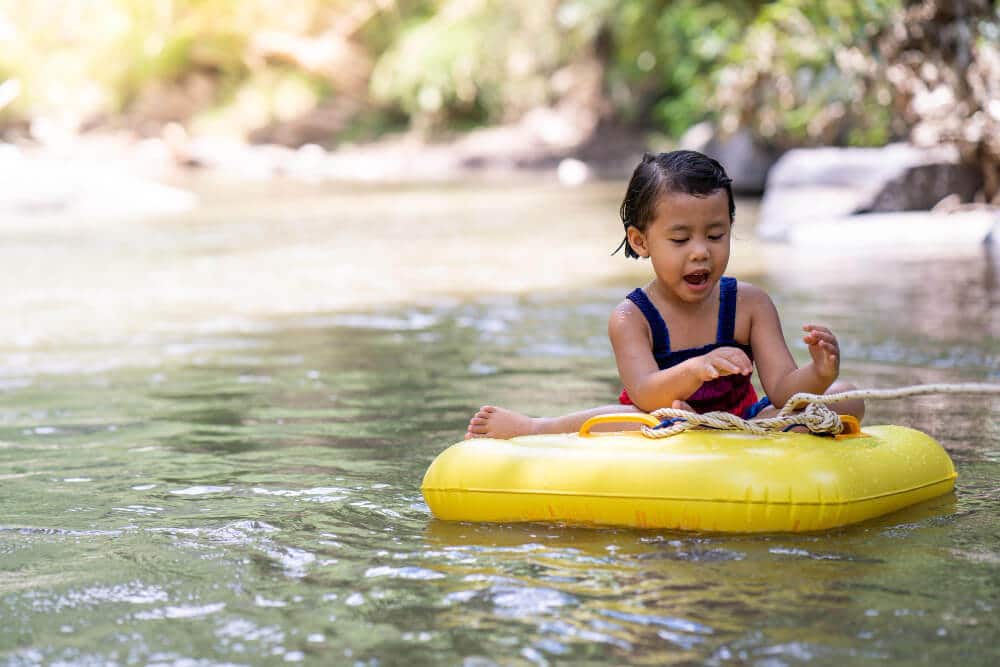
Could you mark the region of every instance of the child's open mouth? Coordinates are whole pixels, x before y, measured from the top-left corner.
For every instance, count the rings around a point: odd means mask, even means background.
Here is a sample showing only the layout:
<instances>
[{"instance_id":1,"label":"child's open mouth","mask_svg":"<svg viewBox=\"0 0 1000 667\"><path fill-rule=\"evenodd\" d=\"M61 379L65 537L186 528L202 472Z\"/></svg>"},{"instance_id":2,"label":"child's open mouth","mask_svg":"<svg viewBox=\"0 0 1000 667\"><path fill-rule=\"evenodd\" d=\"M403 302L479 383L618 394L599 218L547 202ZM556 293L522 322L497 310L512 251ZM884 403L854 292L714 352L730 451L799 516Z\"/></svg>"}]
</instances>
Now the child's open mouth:
<instances>
[{"instance_id":1,"label":"child's open mouth","mask_svg":"<svg viewBox=\"0 0 1000 667\"><path fill-rule=\"evenodd\" d=\"M706 270L704 271L698 271L683 275L685 282L692 286L704 286L708 281L710 272Z\"/></svg>"}]
</instances>

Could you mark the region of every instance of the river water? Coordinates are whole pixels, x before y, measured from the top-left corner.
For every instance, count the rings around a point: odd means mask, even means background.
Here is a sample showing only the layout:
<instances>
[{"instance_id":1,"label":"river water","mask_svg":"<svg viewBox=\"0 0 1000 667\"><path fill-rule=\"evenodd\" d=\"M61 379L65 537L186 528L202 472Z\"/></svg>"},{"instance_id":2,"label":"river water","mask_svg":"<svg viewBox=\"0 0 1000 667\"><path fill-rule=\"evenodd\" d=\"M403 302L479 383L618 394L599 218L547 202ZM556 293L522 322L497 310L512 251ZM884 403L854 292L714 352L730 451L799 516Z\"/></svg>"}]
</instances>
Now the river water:
<instances>
[{"instance_id":1,"label":"river water","mask_svg":"<svg viewBox=\"0 0 1000 667\"><path fill-rule=\"evenodd\" d=\"M448 524L432 518L418 491L424 469L444 447L460 438L471 412L487 401L544 415L612 401L619 388L605 333L606 314L649 269L610 252L620 239L615 216L621 184L594 184L574 191L539 183L329 190L302 188L205 188L206 204L190 215L138 221L32 218L2 225L5 317L0 327L0 665L457 664L995 664L1000 657L1000 399L984 397L931 397L871 404L867 423L899 423L930 432L950 451L959 473L955 494L862 525L818 534L746 536L535 525ZM755 203L741 202L732 273L771 291L798 360L808 355L794 334L803 321L828 322L841 337L844 377L864 387L890 387L927 382L1000 381L1000 290L997 260L984 250L901 258L884 255L811 257L751 240Z\"/></svg>"}]
</instances>

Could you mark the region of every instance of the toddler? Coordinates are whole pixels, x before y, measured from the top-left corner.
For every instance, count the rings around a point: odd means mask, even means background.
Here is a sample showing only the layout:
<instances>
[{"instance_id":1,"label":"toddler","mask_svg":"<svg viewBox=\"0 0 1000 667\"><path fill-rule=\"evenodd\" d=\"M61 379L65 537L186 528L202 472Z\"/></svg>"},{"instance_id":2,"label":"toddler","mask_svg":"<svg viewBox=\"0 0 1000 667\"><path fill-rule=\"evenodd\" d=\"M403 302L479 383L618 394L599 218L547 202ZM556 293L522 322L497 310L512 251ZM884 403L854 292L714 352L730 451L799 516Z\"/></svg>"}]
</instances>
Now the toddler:
<instances>
[{"instance_id":1,"label":"toddler","mask_svg":"<svg viewBox=\"0 0 1000 667\"><path fill-rule=\"evenodd\" d=\"M654 276L648 284L631 292L611 313L607 329L624 389L618 403L557 417L534 418L498 407L484 405L470 420L466 437L508 438L527 434L575 432L588 417L607 413L639 410L649 412L667 406L698 412L726 411L747 419L771 416L796 392L835 393L854 388L838 380L840 354L837 339L828 327L810 323L802 326L812 362L798 368L785 342L777 312L769 296L758 287L724 275L729 260L735 209L730 179L717 161L693 150L645 155L631 177L620 211L626 235L622 245L628 258L649 258ZM834 406L841 413L863 418L863 401L845 401ZM759 400L750 379L755 364L766 396ZM636 423L597 426L594 430L638 428Z\"/></svg>"}]
</instances>

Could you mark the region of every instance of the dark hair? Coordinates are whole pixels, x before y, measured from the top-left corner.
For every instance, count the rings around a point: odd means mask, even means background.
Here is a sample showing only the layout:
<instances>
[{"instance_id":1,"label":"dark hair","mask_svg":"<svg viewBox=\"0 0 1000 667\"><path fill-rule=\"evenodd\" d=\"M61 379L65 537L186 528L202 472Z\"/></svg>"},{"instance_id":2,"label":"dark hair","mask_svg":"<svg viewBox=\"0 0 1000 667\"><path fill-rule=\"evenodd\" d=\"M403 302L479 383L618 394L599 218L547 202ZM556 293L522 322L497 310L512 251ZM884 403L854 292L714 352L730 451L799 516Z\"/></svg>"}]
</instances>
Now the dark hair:
<instances>
[{"instance_id":1,"label":"dark hair","mask_svg":"<svg viewBox=\"0 0 1000 667\"><path fill-rule=\"evenodd\" d=\"M680 193L703 197L722 189L727 192L730 222L735 218L735 208L730 179L719 162L699 152L687 150L680 150L671 152L654 154L645 153L632 175L620 211L621 219L626 230L626 237L613 254L624 247L626 257L638 258L639 256L628 242L627 230L631 225L643 232L655 216L658 198L665 193Z\"/></svg>"}]
</instances>

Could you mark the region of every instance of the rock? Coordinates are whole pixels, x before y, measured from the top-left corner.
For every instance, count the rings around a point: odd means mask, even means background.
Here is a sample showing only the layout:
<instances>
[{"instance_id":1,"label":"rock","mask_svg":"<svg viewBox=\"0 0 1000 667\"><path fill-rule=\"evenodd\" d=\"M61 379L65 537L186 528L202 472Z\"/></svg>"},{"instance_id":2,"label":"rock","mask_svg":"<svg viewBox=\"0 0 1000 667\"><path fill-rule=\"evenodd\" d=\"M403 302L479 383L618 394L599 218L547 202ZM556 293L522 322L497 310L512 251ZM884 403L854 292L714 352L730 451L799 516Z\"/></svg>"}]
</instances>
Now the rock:
<instances>
[{"instance_id":1,"label":"rock","mask_svg":"<svg viewBox=\"0 0 1000 667\"><path fill-rule=\"evenodd\" d=\"M911 167L898 176L885 183L881 191L877 193L868 207L857 211L860 213L923 210L929 210L946 197L957 197L960 202L971 202L983 185L982 173L979 169L967 164L937 163Z\"/></svg>"},{"instance_id":2,"label":"rock","mask_svg":"<svg viewBox=\"0 0 1000 667\"><path fill-rule=\"evenodd\" d=\"M957 211L960 209L962 202L960 197L955 194L950 194L943 198L931 208L931 213L949 213Z\"/></svg>"},{"instance_id":3,"label":"rock","mask_svg":"<svg viewBox=\"0 0 1000 667\"><path fill-rule=\"evenodd\" d=\"M913 256L939 256L943 253L975 251L985 243L995 242L997 230L1000 226L1000 210L987 208L950 213L912 212L877 213L824 220L795 226L789 230L786 241L798 247L813 248L824 254L839 253L880 255L888 252Z\"/></svg>"},{"instance_id":4,"label":"rock","mask_svg":"<svg viewBox=\"0 0 1000 667\"><path fill-rule=\"evenodd\" d=\"M767 175L779 155L776 151L768 149L755 142L750 131L742 128L729 137L722 137L714 126L706 121L693 126L686 131L679 141L679 148L699 151L719 161L733 180L732 189L739 194L759 194L764 191Z\"/></svg>"},{"instance_id":5,"label":"rock","mask_svg":"<svg viewBox=\"0 0 1000 667\"><path fill-rule=\"evenodd\" d=\"M958 151L952 146L920 148L905 144L891 144L881 148L833 148L793 149L784 154L770 170L761 208L758 235L767 240L785 240L795 225L845 218L861 212L884 212L898 210L930 209L948 194L968 195L970 172L960 164Z\"/></svg>"}]
</instances>

